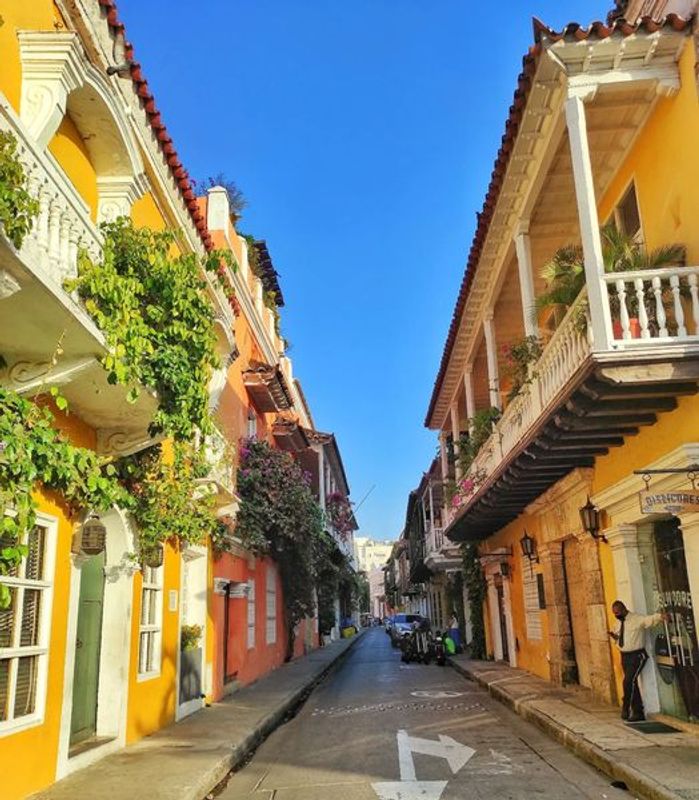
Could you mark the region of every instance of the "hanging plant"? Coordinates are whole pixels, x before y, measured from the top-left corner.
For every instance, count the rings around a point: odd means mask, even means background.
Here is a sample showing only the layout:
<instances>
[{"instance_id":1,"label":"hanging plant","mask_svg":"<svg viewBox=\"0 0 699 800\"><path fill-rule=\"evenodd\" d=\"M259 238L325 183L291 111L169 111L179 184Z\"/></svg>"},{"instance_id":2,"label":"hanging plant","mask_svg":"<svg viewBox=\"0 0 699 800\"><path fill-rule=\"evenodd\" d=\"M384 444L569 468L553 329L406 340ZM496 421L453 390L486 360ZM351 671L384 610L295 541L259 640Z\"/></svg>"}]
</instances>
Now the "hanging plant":
<instances>
[{"instance_id":1,"label":"hanging plant","mask_svg":"<svg viewBox=\"0 0 699 800\"><path fill-rule=\"evenodd\" d=\"M109 352L103 359L109 382L129 386L129 399L135 402L143 385L157 393L158 409L150 426L151 435L164 434L183 441L192 439L197 429L207 434L211 429L208 406L208 385L212 371L218 364L215 348L214 315L200 272L202 267L221 277L221 253L213 253L202 264L194 254L174 255L175 233L135 227L128 218L120 218L102 226L105 236L104 256L99 263L92 262L85 252L80 254L78 278L65 282L69 291L77 290L90 314L107 338Z\"/></svg>"},{"instance_id":2,"label":"hanging plant","mask_svg":"<svg viewBox=\"0 0 699 800\"><path fill-rule=\"evenodd\" d=\"M352 533L356 526L351 502L342 492L333 492L326 497L326 513L331 524L334 529L343 540L347 540Z\"/></svg>"},{"instance_id":3,"label":"hanging plant","mask_svg":"<svg viewBox=\"0 0 699 800\"><path fill-rule=\"evenodd\" d=\"M132 504L129 496L118 481L114 465L90 450L72 445L54 428L54 418L50 410L27 400L16 393L0 388L0 509L7 510L0 519L0 576L14 573L27 551L23 543L27 532L34 527L36 520L36 503L32 495L37 483L60 493L71 514L88 509L101 513L116 505L127 508ZM0 608L9 605L9 590L0 582Z\"/></svg>"},{"instance_id":4,"label":"hanging plant","mask_svg":"<svg viewBox=\"0 0 699 800\"><path fill-rule=\"evenodd\" d=\"M317 537L323 535L322 513L312 493L307 476L289 454L275 449L264 441L246 440L241 443L237 485L241 500L236 522L236 532L247 548L256 554L270 556L278 565L284 593L285 618L287 634L287 659L292 656L296 624L313 612L314 604L313 590L314 582L313 548Z\"/></svg>"},{"instance_id":5,"label":"hanging plant","mask_svg":"<svg viewBox=\"0 0 699 800\"><path fill-rule=\"evenodd\" d=\"M21 248L24 239L31 230L35 218L39 211L39 203L27 193L27 180L24 168L19 159L17 152L17 140L13 134L0 130L0 226L7 237L17 249Z\"/></svg>"},{"instance_id":6,"label":"hanging plant","mask_svg":"<svg viewBox=\"0 0 699 800\"><path fill-rule=\"evenodd\" d=\"M543 348L540 338L534 334L523 338L503 347L502 352L505 362L505 373L512 379L512 386L508 395L508 400L514 399L524 387L531 383L536 374L530 373L530 367L538 361L542 354Z\"/></svg>"}]
</instances>

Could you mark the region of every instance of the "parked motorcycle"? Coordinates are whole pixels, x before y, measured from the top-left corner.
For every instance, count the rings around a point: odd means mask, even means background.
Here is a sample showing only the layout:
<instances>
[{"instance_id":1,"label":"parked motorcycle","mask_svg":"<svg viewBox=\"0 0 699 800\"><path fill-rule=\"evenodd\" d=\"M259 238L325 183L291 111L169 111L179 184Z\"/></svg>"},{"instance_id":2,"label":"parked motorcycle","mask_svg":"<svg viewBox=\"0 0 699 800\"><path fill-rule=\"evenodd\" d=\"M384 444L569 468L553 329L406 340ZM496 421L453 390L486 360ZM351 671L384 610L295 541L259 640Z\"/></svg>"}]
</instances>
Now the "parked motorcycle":
<instances>
[{"instance_id":1,"label":"parked motorcycle","mask_svg":"<svg viewBox=\"0 0 699 800\"><path fill-rule=\"evenodd\" d=\"M432 641L432 646L433 652L437 665L442 666L446 665L446 651L444 641L441 632L437 631Z\"/></svg>"}]
</instances>

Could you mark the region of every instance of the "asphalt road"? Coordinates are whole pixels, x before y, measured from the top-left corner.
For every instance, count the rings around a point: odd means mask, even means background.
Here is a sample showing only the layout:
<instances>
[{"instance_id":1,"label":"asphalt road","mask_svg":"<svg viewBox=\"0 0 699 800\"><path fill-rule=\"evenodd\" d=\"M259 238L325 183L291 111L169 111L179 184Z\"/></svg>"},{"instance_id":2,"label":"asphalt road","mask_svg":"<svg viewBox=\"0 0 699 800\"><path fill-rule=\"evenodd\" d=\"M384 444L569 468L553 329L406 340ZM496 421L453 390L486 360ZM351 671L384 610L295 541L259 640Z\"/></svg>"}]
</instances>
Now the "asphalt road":
<instances>
[{"instance_id":1,"label":"asphalt road","mask_svg":"<svg viewBox=\"0 0 699 800\"><path fill-rule=\"evenodd\" d=\"M248 764L233 776L219 800L399 800L514 800L535 798L545 800L631 800L631 793L611 787L611 781L488 696L486 692L445 666L404 665L381 628L368 631L339 669L332 673L311 695L297 715L267 738Z\"/></svg>"}]
</instances>

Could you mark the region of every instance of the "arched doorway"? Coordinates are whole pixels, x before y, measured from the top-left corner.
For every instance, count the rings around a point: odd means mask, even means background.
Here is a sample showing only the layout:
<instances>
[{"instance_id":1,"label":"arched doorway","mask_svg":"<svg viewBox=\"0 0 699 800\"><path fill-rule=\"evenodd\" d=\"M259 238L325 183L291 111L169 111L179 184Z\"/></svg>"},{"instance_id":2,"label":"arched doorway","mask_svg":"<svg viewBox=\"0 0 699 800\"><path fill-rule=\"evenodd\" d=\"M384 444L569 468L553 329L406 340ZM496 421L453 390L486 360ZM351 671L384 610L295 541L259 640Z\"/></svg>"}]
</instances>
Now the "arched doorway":
<instances>
[{"instance_id":1,"label":"arched doorway","mask_svg":"<svg viewBox=\"0 0 699 800\"><path fill-rule=\"evenodd\" d=\"M106 551L98 556L72 555L71 580L61 732L56 776L61 777L94 761L125 744L126 711L129 669L131 620L133 593L133 576L136 566L130 555L134 550L134 538L126 515L117 508L100 517L107 528Z\"/></svg>"}]
</instances>

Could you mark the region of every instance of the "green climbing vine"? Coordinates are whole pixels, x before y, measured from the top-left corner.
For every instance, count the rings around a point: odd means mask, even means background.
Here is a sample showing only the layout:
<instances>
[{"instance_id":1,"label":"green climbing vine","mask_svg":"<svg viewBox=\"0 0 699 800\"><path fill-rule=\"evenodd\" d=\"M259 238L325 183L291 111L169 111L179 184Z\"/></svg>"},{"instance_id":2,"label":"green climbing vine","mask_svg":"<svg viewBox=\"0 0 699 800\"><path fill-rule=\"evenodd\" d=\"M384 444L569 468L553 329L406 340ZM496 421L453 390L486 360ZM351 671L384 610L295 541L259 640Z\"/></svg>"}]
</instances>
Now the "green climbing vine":
<instances>
[{"instance_id":1,"label":"green climbing vine","mask_svg":"<svg viewBox=\"0 0 699 800\"><path fill-rule=\"evenodd\" d=\"M477 543L467 542L462 545L463 573L463 580L467 593L470 609L470 618L472 630L472 638L470 650L470 657L474 659L485 659L487 655L486 647L485 626L483 615L483 606L486 594L486 584L479 558Z\"/></svg>"},{"instance_id":2,"label":"green climbing vine","mask_svg":"<svg viewBox=\"0 0 699 800\"><path fill-rule=\"evenodd\" d=\"M201 265L195 254L173 255L174 233L135 227L126 217L103 226L105 237L104 257L95 263L84 252L80 256L78 277L67 282L67 290L77 290L90 314L107 337L109 352L103 359L109 382L129 386L129 401L136 402L143 385L157 393L158 409L150 426L151 434L165 434L181 441L192 440L197 430L207 434L211 429L208 407L208 385L212 370L218 363L215 351L214 313L200 274ZM203 267L221 277L221 253L215 252L205 259Z\"/></svg>"},{"instance_id":3,"label":"green climbing vine","mask_svg":"<svg viewBox=\"0 0 699 800\"><path fill-rule=\"evenodd\" d=\"M24 239L31 229L34 220L39 210L39 204L27 191L27 181L25 172L17 153L17 140L10 132L0 131L0 226L8 238L18 250L21 247Z\"/></svg>"},{"instance_id":4,"label":"green climbing vine","mask_svg":"<svg viewBox=\"0 0 699 800\"><path fill-rule=\"evenodd\" d=\"M54 417L49 409L23 398L14 392L0 388L0 509L6 509L0 520L0 575L13 575L26 551L24 543L26 533L33 528L36 520L36 503L33 496L34 487L38 484L59 492L73 514L80 509L105 511L117 503L124 508L130 506L130 498L118 480L115 466L88 449L72 445L56 430ZM0 608L6 607L11 600L8 587L0 583Z\"/></svg>"},{"instance_id":5,"label":"green climbing vine","mask_svg":"<svg viewBox=\"0 0 699 800\"><path fill-rule=\"evenodd\" d=\"M181 544L202 544L208 535L217 533L220 523L215 515L214 498L201 489L198 480L207 476L209 469L200 452L190 443L176 442L170 451L159 444L120 460L117 464L119 476L132 498L131 511L139 527L139 548L142 553L148 553L164 542L171 541Z\"/></svg>"}]
</instances>

